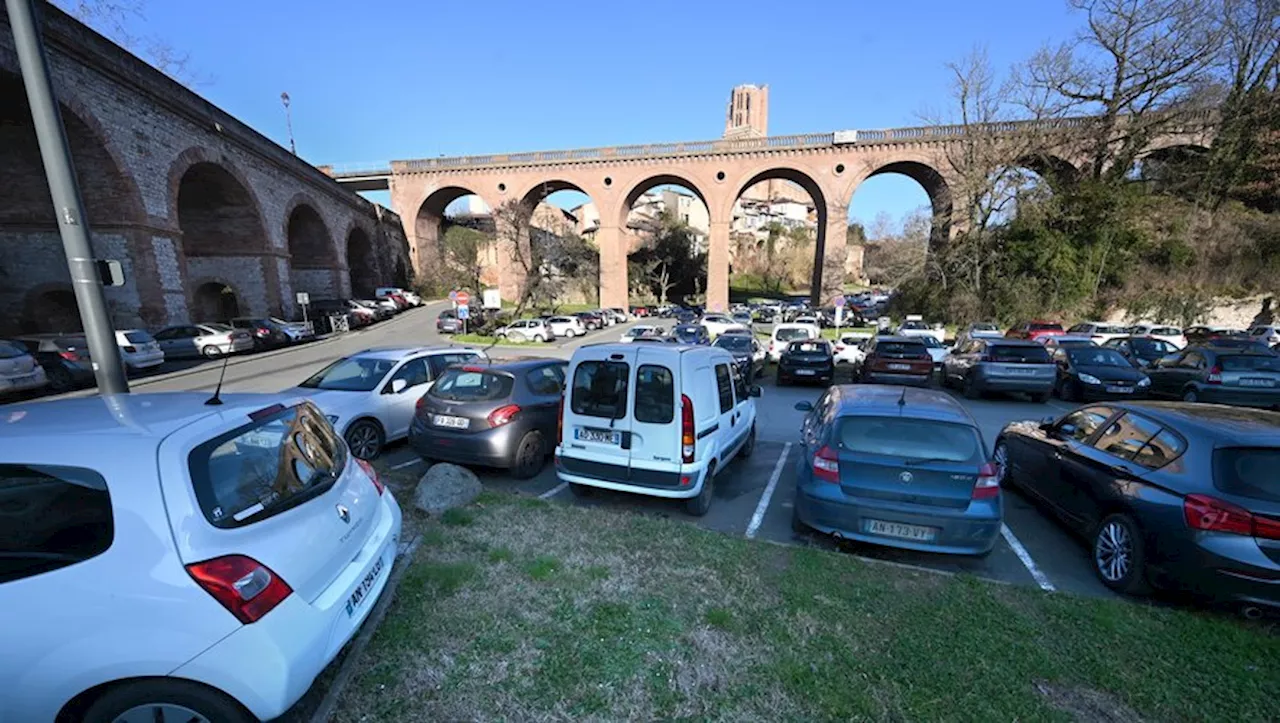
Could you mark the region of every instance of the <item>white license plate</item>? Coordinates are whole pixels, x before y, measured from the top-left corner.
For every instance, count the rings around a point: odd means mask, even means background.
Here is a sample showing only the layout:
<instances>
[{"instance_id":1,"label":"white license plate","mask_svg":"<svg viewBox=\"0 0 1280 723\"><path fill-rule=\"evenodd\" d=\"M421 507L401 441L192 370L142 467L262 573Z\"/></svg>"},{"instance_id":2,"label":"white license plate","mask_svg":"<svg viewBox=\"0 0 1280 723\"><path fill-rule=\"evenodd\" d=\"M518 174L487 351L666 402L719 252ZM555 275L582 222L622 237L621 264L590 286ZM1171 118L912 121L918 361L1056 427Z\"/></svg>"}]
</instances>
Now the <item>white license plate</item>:
<instances>
[{"instance_id":1,"label":"white license plate","mask_svg":"<svg viewBox=\"0 0 1280 723\"><path fill-rule=\"evenodd\" d=\"M1129 387L1115 386L1107 386L1105 388L1106 392L1111 393L1116 393L1125 394L1133 392L1133 388Z\"/></svg>"},{"instance_id":2,"label":"white license plate","mask_svg":"<svg viewBox=\"0 0 1280 723\"><path fill-rule=\"evenodd\" d=\"M1006 372L1012 375L1019 376L1032 376L1036 374L1036 370L1032 369L1014 367L1012 368L1007 368Z\"/></svg>"},{"instance_id":3,"label":"white license plate","mask_svg":"<svg viewBox=\"0 0 1280 723\"><path fill-rule=\"evenodd\" d=\"M816 371L812 369L797 369L795 373L798 375L811 376L816 374Z\"/></svg>"},{"instance_id":4,"label":"white license plate","mask_svg":"<svg viewBox=\"0 0 1280 723\"><path fill-rule=\"evenodd\" d=\"M894 363L890 363L886 366L889 370L900 371L907 371L911 370L911 366L908 364Z\"/></svg>"},{"instance_id":5,"label":"white license plate","mask_svg":"<svg viewBox=\"0 0 1280 723\"><path fill-rule=\"evenodd\" d=\"M575 430L575 439L582 441L618 445L621 443L621 433L616 431L578 427Z\"/></svg>"},{"instance_id":6,"label":"white license plate","mask_svg":"<svg viewBox=\"0 0 1280 723\"><path fill-rule=\"evenodd\" d=\"M376 583L384 565L385 556L379 556L373 567L366 575L351 595L346 604L346 613L350 618L367 598L370 591Z\"/></svg>"},{"instance_id":7,"label":"white license plate","mask_svg":"<svg viewBox=\"0 0 1280 723\"><path fill-rule=\"evenodd\" d=\"M459 429L466 429L469 425L469 421L467 418L444 415L432 415L432 422L435 426Z\"/></svg>"},{"instance_id":8,"label":"white license plate","mask_svg":"<svg viewBox=\"0 0 1280 723\"><path fill-rule=\"evenodd\" d=\"M1238 381L1241 386L1258 387L1275 387L1275 381L1270 379L1256 378L1243 378Z\"/></svg>"},{"instance_id":9,"label":"white license plate","mask_svg":"<svg viewBox=\"0 0 1280 723\"><path fill-rule=\"evenodd\" d=\"M925 542L932 542L936 537L936 529L928 527L876 520L866 520L865 527L867 533Z\"/></svg>"}]
</instances>

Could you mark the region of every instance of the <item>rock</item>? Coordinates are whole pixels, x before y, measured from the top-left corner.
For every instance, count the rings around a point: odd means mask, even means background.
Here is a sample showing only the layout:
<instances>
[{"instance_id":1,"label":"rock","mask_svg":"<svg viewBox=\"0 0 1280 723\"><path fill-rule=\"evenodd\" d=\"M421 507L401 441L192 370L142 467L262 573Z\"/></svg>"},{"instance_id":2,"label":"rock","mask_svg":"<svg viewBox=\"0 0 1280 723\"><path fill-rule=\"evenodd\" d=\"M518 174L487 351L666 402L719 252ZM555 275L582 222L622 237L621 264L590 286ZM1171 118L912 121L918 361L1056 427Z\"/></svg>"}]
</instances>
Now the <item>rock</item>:
<instances>
[{"instance_id":1,"label":"rock","mask_svg":"<svg viewBox=\"0 0 1280 723\"><path fill-rule=\"evenodd\" d=\"M482 491L482 486L477 476L467 468L447 463L436 463L429 468L419 481L415 490L414 499L417 508L433 516L438 516L448 509L465 506L475 500Z\"/></svg>"}]
</instances>

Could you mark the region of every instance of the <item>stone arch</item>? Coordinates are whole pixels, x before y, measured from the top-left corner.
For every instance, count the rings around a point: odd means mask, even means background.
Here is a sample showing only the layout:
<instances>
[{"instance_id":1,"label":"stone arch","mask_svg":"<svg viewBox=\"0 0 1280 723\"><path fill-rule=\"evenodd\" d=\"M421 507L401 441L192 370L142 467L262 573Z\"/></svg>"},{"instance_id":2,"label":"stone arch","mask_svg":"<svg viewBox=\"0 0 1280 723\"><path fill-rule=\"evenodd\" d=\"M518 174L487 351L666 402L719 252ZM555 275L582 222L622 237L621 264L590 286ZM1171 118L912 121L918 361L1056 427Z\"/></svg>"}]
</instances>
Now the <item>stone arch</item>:
<instances>
[{"instance_id":1,"label":"stone arch","mask_svg":"<svg viewBox=\"0 0 1280 723\"><path fill-rule=\"evenodd\" d=\"M262 205L252 184L240 168L227 157L200 146L193 146L179 153L170 165L167 178L169 217L176 225L180 217L180 199L183 181L187 179L193 168L207 165L216 166L219 171L235 183L243 192L243 203L256 217L263 248L268 250L271 244L266 229Z\"/></svg>"},{"instance_id":2,"label":"stone arch","mask_svg":"<svg viewBox=\"0 0 1280 723\"><path fill-rule=\"evenodd\" d=\"M357 224L353 224L347 235L346 242L346 255L350 289L353 296L360 298L371 297L378 284L379 277L371 238L368 232ZM397 263L401 263L397 255Z\"/></svg>"},{"instance_id":3,"label":"stone arch","mask_svg":"<svg viewBox=\"0 0 1280 723\"><path fill-rule=\"evenodd\" d=\"M523 289L525 266L520 263L518 254L537 238L564 237L577 234L576 224L568 212L553 204L545 202L555 193L570 191L585 195L590 203L598 204L597 198L580 184L561 178L555 178L534 183L513 196L516 200L516 213L499 213L494 216L498 224L516 223L514 233L504 233L502 228L497 228L500 244L514 241L514 245L499 250L516 261L506 264L499 269L504 298L517 298ZM582 284L568 283L560 290L566 295L561 299L574 303L593 303L592 294L597 293L596 284L586 281L591 286L585 289ZM581 281L586 274L566 273L563 278ZM597 250L602 242L597 232Z\"/></svg>"},{"instance_id":4,"label":"stone arch","mask_svg":"<svg viewBox=\"0 0 1280 723\"><path fill-rule=\"evenodd\" d=\"M239 293L234 285L221 278L205 277L195 281L192 285L192 297L191 316L193 322L224 322L248 312Z\"/></svg>"},{"instance_id":5,"label":"stone arch","mask_svg":"<svg viewBox=\"0 0 1280 723\"><path fill-rule=\"evenodd\" d=\"M842 234L838 239L828 239L829 215L828 206L829 200L827 194L815 178L805 171L789 166L774 166L756 173L740 184L731 199L727 199L730 210L747 190L759 183L771 180L786 180L800 186L810 197L814 204L817 220L813 267L810 283L811 304L818 307L822 299L824 272L828 243L839 243L839 264L843 266L844 239ZM827 283L843 285L843 273L839 274L838 281L835 274L827 273Z\"/></svg>"},{"instance_id":6,"label":"stone arch","mask_svg":"<svg viewBox=\"0 0 1280 723\"><path fill-rule=\"evenodd\" d=\"M1062 187L1076 182L1079 178L1079 169L1065 158L1049 153L1037 153L1025 155L1017 160L1016 165L1028 169L1044 179L1051 189Z\"/></svg>"},{"instance_id":7,"label":"stone arch","mask_svg":"<svg viewBox=\"0 0 1280 723\"><path fill-rule=\"evenodd\" d=\"M851 201L859 186L868 179L879 175L893 173L903 175L913 180L923 188L930 201L933 219L930 235L930 245L935 246L946 242L951 237L953 218L953 199L949 184L944 176L930 161L917 158L901 158L874 165L852 186L846 205Z\"/></svg>"},{"instance_id":8,"label":"stone arch","mask_svg":"<svg viewBox=\"0 0 1280 723\"><path fill-rule=\"evenodd\" d=\"M65 282L49 282L34 286L26 292L22 306L21 331L25 333L80 333L83 327L74 293L70 284Z\"/></svg>"},{"instance_id":9,"label":"stone arch","mask_svg":"<svg viewBox=\"0 0 1280 723\"><path fill-rule=\"evenodd\" d=\"M290 277L291 287L294 292L305 292L317 298L325 298L339 295L338 262L334 241L327 226L316 207L304 194L298 194L290 205L291 209L286 217L285 234L290 260Z\"/></svg>"},{"instance_id":10,"label":"stone arch","mask_svg":"<svg viewBox=\"0 0 1280 723\"><path fill-rule=\"evenodd\" d=\"M428 192L418 204L410 207L416 209L412 221L412 233L410 239L410 250L417 272L430 283L434 282L432 270L438 268L444 255L441 245L445 228L445 210L455 201L465 196L474 195L481 199L492 213L495 209L489 198L471 188L462 185L448 184Z\"/></svg>"},{"instance_id":11,"label":"stone arch","mask_svg":"<svg viewBox=\"0 0 1280 723\"><path fill-rule=\"evenodd\" d=\"M697 196L707 208L709 213L715 212L715 207L708 201L708 197L701 187L686 176L674 173L660 173L645 177L631 186L628 191L621 199L621 204L617 210L618 228L625 228L628 216L635 202L643 195L654 188L665 185L677 185L687 188Z\"/></svg>"},{"instance_id":12,"label":"stone arch","mask_svg":"<svg viewBox=\"0 0 1280 723\"><path fill-rule=\"evenodd\" d=\"M602 224L608 219L615 219L616 224L611 231L612 237L601 240L601 304L607 306L626 306L629 302L630 282L628 264L628 257L637 250L635 244L638 238L629 227L629 218L636 203L649 191L662 186L679 186L689 190L707 210L709 226L715 218L716 209L713 198L704 191L703 185L693 181L690 175L667 171L642 176L628 187L625 194L620 195L617 207L612 210L601 209ZM704 292L709 292L710 286L709 280L703 287ZM678 288L672 288L671 293L682 293ZM712 240L709 235L707 241L708 248Z\"/></svg>"}]
</instances>

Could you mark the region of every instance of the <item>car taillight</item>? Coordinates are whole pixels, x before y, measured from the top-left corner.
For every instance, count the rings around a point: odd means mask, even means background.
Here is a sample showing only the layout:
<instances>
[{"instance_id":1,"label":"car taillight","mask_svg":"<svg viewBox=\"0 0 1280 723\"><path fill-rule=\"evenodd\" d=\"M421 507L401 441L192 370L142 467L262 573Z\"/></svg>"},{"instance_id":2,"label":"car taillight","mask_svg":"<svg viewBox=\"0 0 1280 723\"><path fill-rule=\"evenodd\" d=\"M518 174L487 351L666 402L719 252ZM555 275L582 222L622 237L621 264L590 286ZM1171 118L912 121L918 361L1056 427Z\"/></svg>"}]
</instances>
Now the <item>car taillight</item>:
<instances>
[{"instance_id":1,"label":"car taillight","mask_svg":"<svg viewBox=\"0 0 1280 723\"><path fill-rule=\"evenodd\" d=\"M1216 365L1209 370L1206 382L1210 384L1222 384L1222 371L1220 367Z\"/></svg>"},{"instance_id":2,"label":"car taillight","mask_svg":"<svg viewBox=\"0 0 1280 723\"><path fill-rule=\"evenodd\" d=\"M815 455L812 466L814 477L824 481L839 484L839 468L838 457L835 451L828 446L823 446Z\"/></svg>"},{"instance_id":3,"label":"car taillight","mask_svg":"<svg viewBox=\"0 0 1280 723\"><path fill-rule=\"evenodd\" d=\"M263 337L268 336L270 332L265 328L257 328L254 332L256 336Z\"/></svg>"},{"instance_id":4,"label":"car taillight","mask_svg":"<svg viewBox=\"0 0 1280 723\"><path fill-rule=\"evenodd\" d=\"M694 462L696 442L694 424L694 412L692 400L686 395L681 395L682 404L681 417L681 451L682 461L687 464Z\"/></svg>"},{"instance_id":5,"label":"car taillight","mask_svg":"<svg viewBox=\"0 0 1280 723\"><path fill-rule=\"evenodd\" d=\"M559 400L559 404L557 416L557 445L563 444L564 409L564 397L563 393Z\"/></svg>"},{"instance_id":6,"label":"car taillight","mask_svg":"<svg viewBox=\"0 0 1280 723\"><path fill-rule=\"evenodd\" d=\"M491 427L498 427L510 423L522 409L517 405L512 404L500 407L492 411L487 417L488 422Z\"/></svg>"},{"instance_id":7,"label":"car taillight","mask_svg":"<svg viewBox=\"0 0 1280 723\"><path fill-rule=\"evenodd\" d=\"M426 401L426 395L424 394L419 398L415 404L415 415L421 415Z\"/></svg>"},{"instance_id":8,"label":"car taillight","mask_svg":"<svg viewBox=\"0 0 1280 723\"><path fill-rule=\"evenodd\" d=\"M385 487L371 463L366 460L357 458L356 462L366 474L374 486L377 492L380 496L384 493Z\"/></svg>"},{"instance_id":9,"label":"car taillight","mask_svg":"<svg viewBox=\"0 0 1280 723\"><path fill-rule=\"evenodd\" d=\"M125 352L130 353L134 353L138 350L135 346L131 345L127 345L122 347Z\"/></svg>"},{"instance_id":10,"label":"car taillight","mask_svg":"<svg viewBox=\"0 0 1280 723\"><path fill-rule=\"evenodd\" d=\"M834 350L838 353L844 351L845 347L842 345L837 345Z\"/></svg>"},{"instance_id":11,"label":"car taillight","mask_svg":"<svg viewBox=\"0 0 1280 723\"><path fill-rule=\"evenodd\" d=\"M229 555L185 566L189 575L208 593L244 624L251 624L260 619L291 594L292 590L285 581L268 568L250 557L239 555Z\"/></svg>"},{"instance_id":12,"label":"car taillight","mask_svg":"<svg viewBox=\"0 0 1280 723\"><path fill-rule=\"evenodd\" d=\"M61 351L57 354L62 358L69 361L78 361L79 357L75 351Z\"/></svg>"},{"instance_id":13,"label":"car taillight","mask_svg":"<svg viewBox=\"0 0 1280 723\"><path fill-rule=\"evenodd\" d=\"M1184 498L1184 517L1189 527L1194 529L1250 536L1269 539L1280 539L1280 521L1256 516L1247 510L1237 505L1205 495L1192 494Z\"/></svg>"},{"instance_id":14,"label":"car taillight","mask_svg":"<svg viewBox=\"0 0 1280 723\"><path fill-rule=\"evenodd\" d=\"M986 463L980 468L978 477L972 492L972 499L977 500L996 498L1000 494L999 477L999 466L994 463Z\"/></svg>"}]
</instances>

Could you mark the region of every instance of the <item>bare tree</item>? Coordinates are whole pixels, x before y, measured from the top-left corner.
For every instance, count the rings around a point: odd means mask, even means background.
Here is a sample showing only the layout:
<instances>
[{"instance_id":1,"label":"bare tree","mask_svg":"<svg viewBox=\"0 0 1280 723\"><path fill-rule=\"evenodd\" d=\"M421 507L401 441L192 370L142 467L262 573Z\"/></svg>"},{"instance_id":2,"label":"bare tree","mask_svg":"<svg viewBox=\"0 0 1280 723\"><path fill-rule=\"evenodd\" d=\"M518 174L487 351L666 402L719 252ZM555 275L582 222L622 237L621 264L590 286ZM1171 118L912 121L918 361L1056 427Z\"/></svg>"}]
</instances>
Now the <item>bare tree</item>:
<instances>
[{"instance_id":1,"label":"bare tree","mask_svg":"<svg viewBox=\"0 0 1280 723\"><path fill-rule=\"evenodd\" d=\"M166 40L142 30L141 26L145 25L145 0L51 0L65 11L140 57L154 67L178 82L193 88L211 84L210 79L194 71L188 54L179 50Z\"/></svg>"}]
</instances>

